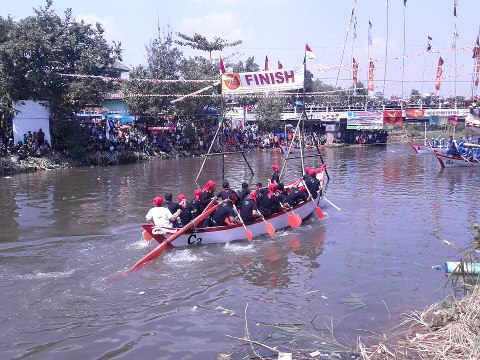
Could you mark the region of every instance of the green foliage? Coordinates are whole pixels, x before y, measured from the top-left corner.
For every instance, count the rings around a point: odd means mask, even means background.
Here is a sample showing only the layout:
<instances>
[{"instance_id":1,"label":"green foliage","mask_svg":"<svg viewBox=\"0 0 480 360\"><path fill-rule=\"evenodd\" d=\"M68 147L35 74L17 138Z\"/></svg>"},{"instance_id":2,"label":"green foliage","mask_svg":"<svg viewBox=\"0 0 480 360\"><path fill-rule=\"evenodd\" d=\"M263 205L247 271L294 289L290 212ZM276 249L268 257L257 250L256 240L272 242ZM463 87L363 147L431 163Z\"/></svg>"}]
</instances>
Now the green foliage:
<instances>
[{"instance_id":1,"label":"green foliage","mask_svg":"<svg viewBox=\"0 0 480 360\"><path fill-rule=\"evenodd\" d=\"M163 37L159 34L157 38L153 39L146 48L147 54L147 65L134 68L129 74L131 81L127 82L124 90L127 95L127 103L131 109L132 113L145 115L156 116L167 113L170 108L170 101L174 98L162 95L180 94L180 87L179 83L175 83L155 82L154 79L169 80L179 80L181 75L179 70L182 54L177 48L171 48L173 41L170 33Z\"/></svg>"},{"instance_id":2,"label":"green foliage","mask_svg":"<svg viewBox=\"0 0 480 360\"><path fill-rule=\"evenodd\" d=\"M480 249L480 227L478 224L474 223L471 227L471 230L475 231L476 233L474 236L472 244L473 249L478 250Z\"/></svg>"},{"instance_id":3,"label":"green foliage","mask_svg":"<svg viewBox=\"0 0 480 360\"><path fill-rule=\"evenodd\" d=\"M103 82L94 81L88 78L69 77L65 76L69 74L92 75L99 75L115 61L121 59L121 51L119 42L109 46L103 36L104 29L98 24L94 27L83 22L78 22L74 20L70 9L64 12L64 19L57 15L52 8L52 0L46 0L46 6L34 10L34 15L16 22L10 18L0 18L0 95L1 99L0 110L4 116L12 116L11 101L24 100L47 100L50 104L53 118L59 118L71 115L90 104L102 104L102 90L106 88Z\"/></svg>"},{"instance_id":4,"label":"green foliage","mask_svg":"<svg viewBox=\"0 0 480 360\"><path fill-rule=\"evenodd\" d=\"M272 130L276 129L280 127L280 115L284 108L285 104L284 98L278 97L272 96L274 97L266 97L259 99L256 105L256 118L260 129L265 130Z\"/></svg>"},{"instance_id":5,"label":"green foliage","mask_svg":"<svg viewBox=\"0 0 480 360\"><path fill-rule=\"evenodd\" d=\"M214 37L214 41L208 41L206 37L197 33L196 32L193 36L189 36L178 32L176 34L181 40L175 40L176 43L182 46L188 46L194 49L197 49L209 53L209 58L212 62L211 51L221 51L225 48L235 46L241 44L243 41L239 40L229 43L226 40L219 37Z\"/></svg>"},{"instance_id":6,"label":"green foliage","mask_svg":"<svg viewBox=\"0 0 480 360\"><path fill-rule=\"evenodd\" d=\"M84 160L87 153L87 147L84 145L88 143L88 136L85 132L80 124L76 121L59 121L54 123L51 129L53 139L55 139L53 145L56 150L63 152L70 157L77 160Z\"/></svg>"}]
</instances>

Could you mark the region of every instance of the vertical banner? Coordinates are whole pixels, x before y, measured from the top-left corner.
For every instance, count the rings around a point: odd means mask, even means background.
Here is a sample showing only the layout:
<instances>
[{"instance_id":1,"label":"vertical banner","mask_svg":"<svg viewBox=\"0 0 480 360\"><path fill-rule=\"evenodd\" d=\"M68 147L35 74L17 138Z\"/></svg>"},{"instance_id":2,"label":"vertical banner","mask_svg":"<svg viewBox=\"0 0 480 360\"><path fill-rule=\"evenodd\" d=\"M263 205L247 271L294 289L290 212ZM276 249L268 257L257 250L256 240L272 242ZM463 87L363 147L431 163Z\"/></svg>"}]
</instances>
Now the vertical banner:
<instances>
[{"instance_id":1,"label":"vertical banner","mask_svg":"<svg viewBox=\"0 0 480 360\"><path fill-rule=\"evenodd\" d=\"M354 89L356 89L358 80L358 64L354 57L353 60L352 66L353 76L353 81Z\"/></svg>"},{"instance_id":2,"label":"vertical banner","mask_svg":"<svg viewBox=\"0 0 480 360\"><path fill-rule=\"evenodd\" d=\"M475 82L474 82L476 87L477 86L479 85L480 75L480 47L478 51L477 50L476 63L476 69Z\"/></svg>"},{"instance_id":3,"label":"vertical banner","mask_svg":"<svg viewBox=\"0 0 480 360\"><path fill-rule=\"evenodd\" d=\"M444 59L443 61L442 57L439 57L438 65L437 69L435 87L437 91L439 91L441 87L441 76L443 71L442 67L444 63Z\"/></svg>"},{"instance_id":4,"label":"vertical banner","mask_svg":"<svg viewBox=\"0 0 480 360\"><path fill-rule=\"evenodd\" d=\"M369 91L373 91L374 89L374 63L371 59L369 67L368 85L368 89Z\"/></svg>"}]
</instances>

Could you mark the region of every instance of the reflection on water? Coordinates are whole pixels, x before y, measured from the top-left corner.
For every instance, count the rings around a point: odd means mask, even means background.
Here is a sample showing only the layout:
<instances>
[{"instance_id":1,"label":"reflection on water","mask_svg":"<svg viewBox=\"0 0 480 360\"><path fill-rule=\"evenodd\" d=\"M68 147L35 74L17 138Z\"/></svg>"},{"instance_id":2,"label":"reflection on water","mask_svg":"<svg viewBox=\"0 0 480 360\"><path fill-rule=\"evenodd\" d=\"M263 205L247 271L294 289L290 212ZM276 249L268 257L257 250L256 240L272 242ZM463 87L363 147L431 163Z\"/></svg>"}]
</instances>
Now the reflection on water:
<instances>
[{"instance_id":1,"label":"reflection on water","mask_svg":"<svg viewBox=\"0 0 480 360\"><path fill-rule=\"evenodd\" d=\"M208 159L198 184L193 183L202 163L202 158L162 160L124 166L65 169L0 178L0 275L2 279L2 303L0 357L48 359L83 358L94 359L120 357L159 358L184 359L215 358L218 353L228 353L235 344L224 335L243 336L244 322L243 315L248 304L249 318L257 322L274 323L292 323L299 318L319 325L333 321L337 338L347 342L361 334L360 328L378 332L386 331L409 308L426 306L444 296L445 275L431 266L458 259L458 255L440 241L444 238L462 247L472 239L467 227L478 221L479 199L477 169L450 169L442 171L433 156L412 154L408 146L399 144L381 148L366 147L327 149L325 157L332 182L328 186L327 198L343 209L339 212L325 202L320 202L326 218L320 220L313 216L298 228L278 231L273 239L265 236L248 243L194 247L173 251L136 272L115 278L111 276L131 266L155 246L142 240L139 226L155 195L184 192L190 199L195 188L212 178L221 184L221 158ZM225 158L226 178L238 190L242 181L267 183L271 164L281 162L281 154L263 150L247 154L255 174L253 178L241 157L230 155ZM288 165L286 180L294 179L300 163L296 159ZM262 342L267 333L251 325L252 337ZM219 308L230 309L235 315L221 312ZM316 165L310 157L305 165Z\"/></svg>"}]
</instances>

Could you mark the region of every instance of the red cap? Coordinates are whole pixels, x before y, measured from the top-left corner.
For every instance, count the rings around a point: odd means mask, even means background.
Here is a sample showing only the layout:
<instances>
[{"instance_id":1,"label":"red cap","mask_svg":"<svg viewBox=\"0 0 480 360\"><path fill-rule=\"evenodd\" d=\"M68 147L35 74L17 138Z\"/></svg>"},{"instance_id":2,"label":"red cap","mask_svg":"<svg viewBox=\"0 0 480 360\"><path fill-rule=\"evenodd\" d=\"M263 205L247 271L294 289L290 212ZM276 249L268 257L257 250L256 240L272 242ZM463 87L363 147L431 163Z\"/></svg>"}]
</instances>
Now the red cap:
<instances>
[{"instance_id":1,"label":"red cap","mask_svg":"<svg viewBox=\"0 0 480 360\"><path fill-rule=\"evenodd\" d=\"M155 197L153 200L153 204L156 206L161 206L163 202L163 198L159 196Z\"/></svg>"},{"instance_id":2,"label":"red cap","mask_svg":"<svg viewBox=\"0 0 480 360\"><path fill-rule=\"evenodd\" d=\"M213 181L211 180L207 182L205 186L205 189L209 190L215 187L216 185L217 184Z\"/></svg>"},{"instance_id":3,"label":"red cap","mask_svg":"<svg viewBox=\"0 0 480 360\"><path fill-rule=\"evenodd\" d=\"M307 190L305 186L299 186L298 189L300 192L306 192L306 190Z\"/></svg>"},{"instance_id":4,"label":"red cap","mask_svg":"<svg viewBox=\"0 0 480 360\"><path fill-rule=\"evenodd\" d=\"M178 200L182 200L185 199L185 195L183 194L179 194L178 196Z\"/></svg>"},{"instance_id":5,"label":"red cap","mask_svg":"<svg viewBox=\"0 0 480 360\"><path fill-rule=\"evenodd\" d=\"M256 201L257 199L257 195L256 191L251 191L249 195L249 198L252 200Z\"/></svg>"},{"instance_id":6,"label":"red cap","mask_svg":"<svg viewBox=\"0 0 480 360\"><path fill-rule=\"evenodd\" d=\"M280 166L275 164L270 167L275 171L280 170Z\"/></svg>"},{"instance_id":7,"label":"red cap","mask_svg":"<svg viewBox=\"0 0 480 360\"><path fill-rule=\"evenodd\" d=\"M274 192L277 188L277 184L275 183L271 183L269 186L269 190L272 192Z\"/></svg>"},{"instance_id":8,"label":"red cap","mask_svg":"<svg viewBox=\"0 0 480 360\"><path fill-rule=\"evenodd\" d=\"M198 188L194 190L194 195L199 195L200 196L202 192L202 190Z\"/></svg>"},{"instance_id":9,"label":"red cap","mask_svg":"<svg viewBox=\"0 0 480 360\"><path fill-rule=\"evenodd\" d=\"M313 169L309 167L305 167L305 172L311 176L315 176L316 175L316 171Z\"/></svg>"}]
</instances>

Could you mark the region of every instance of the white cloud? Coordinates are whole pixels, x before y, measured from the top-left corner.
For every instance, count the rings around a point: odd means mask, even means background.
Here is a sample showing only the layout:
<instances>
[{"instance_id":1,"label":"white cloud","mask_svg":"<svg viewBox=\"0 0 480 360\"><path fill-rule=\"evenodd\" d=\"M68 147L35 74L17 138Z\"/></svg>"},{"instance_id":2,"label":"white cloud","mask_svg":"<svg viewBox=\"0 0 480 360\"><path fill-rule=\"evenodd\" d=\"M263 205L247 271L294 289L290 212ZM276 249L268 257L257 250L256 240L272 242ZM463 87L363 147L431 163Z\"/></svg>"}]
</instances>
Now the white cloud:
<instances>
[{"instance_id":1,"label":"white cloud","mask_svg":"<svg viewBox=\"0 0 480 360\"><path fill-rule=\"evenodd\" d=\"M179 26L180 32L190 35L197 33L207 37L208 40L212 40L216 36L220 37L229 41L234 41L238 40L247 41L253 36L253 31L246 27L244 23L235 17L234 13L228 12L223 13L215 12L199 17L186 17L181 20Z\"/></svg>"},{"instance_id":2,"label":"white cloud","mask_svg":"<svg viewBox=\"0 0 480 360\"><path fill-rule=\"evenodd\" d=\"M122 39L123 36L113 17L109 16L101 17L96 15L90 14L85 15L80 15L76 17L77 22L82 20L94 26L98 22L103 28L105 30L104 35L105 39L109 42L116 40L118 41Z\"/></svg>"}]
</instances>

